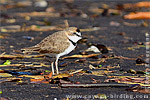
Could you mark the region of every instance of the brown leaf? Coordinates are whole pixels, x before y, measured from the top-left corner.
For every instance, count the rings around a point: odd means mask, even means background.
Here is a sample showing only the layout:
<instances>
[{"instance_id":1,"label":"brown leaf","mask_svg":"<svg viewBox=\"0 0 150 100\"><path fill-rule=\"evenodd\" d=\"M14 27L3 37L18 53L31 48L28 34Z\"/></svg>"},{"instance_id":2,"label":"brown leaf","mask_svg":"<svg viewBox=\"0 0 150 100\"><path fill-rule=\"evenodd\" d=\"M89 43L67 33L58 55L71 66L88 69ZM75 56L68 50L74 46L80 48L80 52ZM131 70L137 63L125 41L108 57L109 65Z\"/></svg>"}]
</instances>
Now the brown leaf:
<instances>
[{"instance_id":1,"label":"brown leaf","mask_svg":"<svg viewBox=\"0 0 150 100\"><path fill-rule=\"evenodd\" d=\"M146 7L146 8L150 7L150 2L146 1L142 1L144 2L139 2L134 4L128 3L123 5L124 10L125 9L132 8L137 8Z\"/></svg>"},{"instance_id":2,"label":"brown leaf","mask_svg":"<svg viewBox=\"0 0 150 100\"><path fill-rule=\"evenodd\" d=\"M30 79L30 83L47 83L48 85L49 81L44 80L46 79Z\"/></svg>"},{"instance_id":3,"label":"brown leaf","mask_svg":"<svg viewBox=\"0 0 150 100\"><path fill-rule=\"evenodd\" d=\"M18 77L26 77L36 79L45 79L44 76L40 75L21 75Z\"/></svg>"},{"instance_id":4,"label":"brown leaf","mask_svg":"<svg viewBox=\"0 0 150 100\"><path fill-rule=\"evenodd\" d=\"M61 78L73 76L67 73L61 73L57 75L52 77L53 79L57 78Z\"/></svg>"},{"instance_id":5,"label":"brown leaf","mask_svg":"<svg viewBox=\"0 0 150 100\"><path fill-rule=\"evenodd\" d=\"M150 94L150 89L146 88L144 89L140 89L135 92L138 92L148 94ZM134 91L134 90L133 89L133 91Z\"/></svg>"},{"instance_id":6,"label":"brown leaf","mask_svg":"<svg viewBox=\"0 0 150 100\"><path fill-rule=\"evenodd\" d=\"M106 71L100 70L96 71L92 71L92 75L100 76L104 76L104 75L112 72L113 71L108 71L104 70Z\"/></svg>"},{"instance_id":7,"label":"brown leaf","mask_svg":"<svg viewBox=\"0 0 150 100\"><path fill-rule=\"evenodd\" d=\"M0 77L12 77L12 75L7 73L0 73Z\"/></svg>"},{"instance_id":8,"label":"brown leaf","mask_svg":"<svg viewBox=\"0 0 150 100\"><path fill-rule=\"evenodd\" d=\"M17 81L21 81L21 78L1 78L0 81L0 83L7 82L9 82L14 81L12 82Z\"/></svg>"},{"instance_id":9,"label":"brown leaf","mask_svg":"<svg viewBox=\"0 0 150 100\"><path fill-rule=\"evenodd\" d=\"M13 55L9 55L5 54L7 55L1 54L0 57L0 59L10 59L23 58L30 58L43 57L45 55L23 55L19 54Z\"/></svg>"},{"instance_id":10,"label":"brown leaf","mask_svg":"<svg viewBox=\"0 0 150 100\"><path fill-rule=\"evenodd\" d=\"M53 73L51 72L50 74L43 76L46 78L52 78Z\"/></svg>"},{"instance_id":11,"label":"brown leaf","mask_svg":"<svg viewBox=\"0 0 150 100\"><path fill-rule=\"evenodd\" d=\"M27 16L34 17L43 17L41 16L46 17L59 17L61 15L59 13L55 13L43 12L27 12L25 13L14 13L14 15L15 15L23 17Z\"/></svg>"},{"instance_id":12,"label":"brown leaf","mask_svg":"<svg viewBox=\"0 0 150 100\"><path fill-rule=\"evenodd\" d=\"M124 16L125 19L150 19L150 12L137 12L135 13L131 13L127 15Z\"/></svg>"}]
</instances>

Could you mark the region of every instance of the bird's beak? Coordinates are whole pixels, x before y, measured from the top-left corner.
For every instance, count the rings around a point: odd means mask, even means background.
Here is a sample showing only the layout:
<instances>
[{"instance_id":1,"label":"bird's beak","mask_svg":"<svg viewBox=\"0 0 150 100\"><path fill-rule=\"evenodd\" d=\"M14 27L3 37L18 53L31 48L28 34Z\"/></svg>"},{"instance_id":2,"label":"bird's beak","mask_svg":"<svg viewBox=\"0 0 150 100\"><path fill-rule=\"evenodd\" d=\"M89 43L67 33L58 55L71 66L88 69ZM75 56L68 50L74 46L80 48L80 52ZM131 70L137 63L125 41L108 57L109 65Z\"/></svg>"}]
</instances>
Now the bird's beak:
<instances>
[{"instance_id":1,"label":"bird's beak","mask_svg":"<svg viewBox=\"0 0 150 100\"><path fill-rule=\"evenodd\" d=\"M83 37L81 37L81 39L77 42L80 43L86 43L87 42L87 38Z\"/></svg>"}]
</instances>

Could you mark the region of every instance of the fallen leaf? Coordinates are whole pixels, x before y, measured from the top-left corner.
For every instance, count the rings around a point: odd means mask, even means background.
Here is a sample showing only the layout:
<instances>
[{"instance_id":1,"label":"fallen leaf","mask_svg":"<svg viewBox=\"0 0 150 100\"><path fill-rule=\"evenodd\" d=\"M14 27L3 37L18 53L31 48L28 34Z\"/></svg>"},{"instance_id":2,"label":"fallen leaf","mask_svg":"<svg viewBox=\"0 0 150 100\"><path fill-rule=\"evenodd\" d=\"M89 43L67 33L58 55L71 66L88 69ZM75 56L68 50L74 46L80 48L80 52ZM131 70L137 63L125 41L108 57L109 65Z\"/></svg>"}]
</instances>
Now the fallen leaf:
<instances>
[{"instance_id":1,"label":"fallen leaf","mask_svg":"<svg viewBox=\"0 0 150 100\"><path fill-rule=\"evenodd\" d=\"M133 69L131 69L128 71L127 72L131 73L136 74L136 71Z\"/></svg>"},{"instance_id":2,"label":"fallen leaf","mask_svg":"<svg viewBox=\"0 0 150 100\"><path fill-rule=\"evenodd\" d=\"M17 77L26 77L36 79L44 79L44 76L40 75L21 75Z\"/></svg>"},{"instance_id":3,"label":"fallen leaf","mask_svg":"<svg viewBox=\"0 0 150 100\"><path fill-rule=\"evenodd\" d=\"M80 29L81 32L86 32L91 31L104 30L107 28L105 27L101 28L103 27L94 27L92 28L84 29Z\"/></svg>"},{"instance_id":4,"label":"fallen leaf","mask_svg":"<svg viewBox=\"0 0 150 100\"><path fill-rule=\"evenodd\" d=\"M7 73L0 73L0 77L12 77L12 75Z\"/></svg>"},{"instance_id":5,"label":"fallen leaf","mask_svg":"<svg viewBox=\"0 0 150 100\"><path fill-rule=\"evenodd\" d=\"M68 74L72 75L83 71L83 69L78 69L80 70L77 70Z\"/></svg>"},{"instance_id":6,"label":"fallen leaf","mask_svg":"<svg viewBox=\"0 0 150 100\"><path fill-rule=\"evenodd\" d=\"M133 84L135 85L130 86L130 88L126 89L126 90L130 91L143 93L148 94L150 93L150 91L149 87L144 86L146 87L142 87L142 86L138 84ZM145 96L145 98L146 98L146 97ZM148 98L148 97L147 96L147 98Z\"/></svg>"},{"instance_id":7,"label":"fallen leaf","mask_svg":"<svg viewBox=\"0 0 150 100\"><path fill-rule=\"evenodd\" d=\"M0 59L10 59L23 58L31 58L44 57L44 55L23 55L19 54L13 55L9 55L5 54L7 55L1 54L0 57Z\"/></svg>"},{"instance_id":8,"label":"fallen leaf","mask_svg":"<svg viewBox=\"0 0 150 100\"><path fill-rule=\"evenodd\" d=\"M39 83L37 84L41 83L45 83L48 84L50 82L45 80L45 79L30 79L30 83Z\"/></svg>"},{"instance_id":9,"label":"fallen leaf","mask_svg":"<svg viewBox=\"0 0 150 100\"><path fill-rule=\"evenodd\" d=\"M10 65L11 63L11 61L10 60L6 60L6 62L2 64L5 65Z\"/></svg>"},{"instance_id":10,"label":"fallen leaf","mask_svg":"<svg viewBox=\"0 0 150 100\"><path fill-rule=\"evenodd\" d=\"M57 78L61 78L73 76L67 73L61 73L57 75L52 77L53 79Z\"/></svg>"},{"instance_id":11,"label":"fallen leaf","mask_svg":"<svg viewBox=\"0 0 150 100\"><path fill-rule=\"evenodd\" d=\"M52 78L53 73L52 72L50 74L43 76L46 78L50 78L48 79Z\"/></svg>"},{"instance_id":12,"label":"fallen leaf","mask_svg":"<svg viewBox=\"0 0 150 100\"><path fill-rule=\"evenodd\" d=\"M146 1L141 1L143 2L138 2L134 4L128 3L127 4L123 4L123 8L125 9L132 8L139 8L146 7L146 8L150 7L150 2Z\"/></svg>"},{"instance_id":13,"label":"fallen leaf","mask_svg":"<svg viewBox=\"0 0 150 100\"><path fill-rule=\"evenodd\" d=\"M0 39L5 39L7 37L0 35Z\"/></svg>"},{"instance_id":14,"label":"fallen leaf","mask_svg":"<svg viewBox=\"0 0 150 100\"><path fill-rule=\"evenodd\" d=\"M89 67L91 69L95 69L95 67L94 66L90 64Z\"/></svg>"},{"instance_id":15,"label":"fallen leaf","mask_svg":"<svg viewBox=\"0 0 150 100\"><path fill-rule=\"evenodd\" d=\"M26 12L24 13L14 13L15 16L19 16L23 17L27 16L34 17L43 17L41 16L46 17L59 17L61 15L58 13L54 13L50 12L52 13L46 12Z\"/></svg>"},{"instance_id":16,"label":"fallen leaf","mask_svg":"<svg viewBox=\"0 0 150 100\"><path fill-rule=\"evenodd\" d=\"M116 78L110 79L106 79L105 82L110 82L108 81L112 82L111 81L120 83L131 84L138 84L142 86L150 86L150 84L146 84L144 83L149 83L150 81L150 80L145 80L145 76L141 77L131 76L133 77L125 76L127 77L123 76L118 76L120 77L116 76Z\"/></svg>"},{"instance_id":17,"label":"fallen leaf","mask_svg":"<svg viewBox=\"0 0 150 100\"><path fill-rule=\"evenodd\" d=\"M127 15L124 15L124 19L150 19L150 12L137 12L135 13L131 13Z\"/></svg>"},{"instance_id":18,"label":"fallen leaf","mask_svg":"<svg viewBox=\"0 0 150 100\"><path fill-rule=\"evenodd\" d=\"M0 65L0 67L4 67L11 66L18 67L22 65L23 64L12 64L8 65Z\"/></svg>"},{"instance_id":19,"label":"fallen leaf","mask_svg":"<svg viewBox=\"0 0 150 100\"><path fill-rule=\"evenodd\" d=\"M97 8L93 8L88 10L90 11L97 14L102 14L102 12L104 16L105 14L104 15L105 11L107 15L111 15L109 14L116 15L120 15L121 14L120 10L114 9L103 9Z\"/></svg>"},{"instance_id":20,"label":"fallen leaf","mask_svg":"<svg viewBox=\"0 0 150 100\"><path fill-rule=\"evenodd\" d=\"M133 90L134 92L138 92L148 94L150 94L150 89L149 88L146 88L142 89Z\"/></svg>"},{"instance_id":21,"label":"fallen leaf","mask_svg":"<svg viewBox=\"0 0 150 100\"><path fill-rule=\"evenodd\" d=\"M1 69L0 68L0 73L4 73L5 71Z\"/></svg>"},{"instance_id":22,"label":"fallen leaf","mask_svg":"<svg viewBox=\"0 0 150 100\"><path fill-rule=\"evenodd\" d=\"M7 97L0 97L0 100L11 100Z\"/></svg>"},{"instance_id":23,"label":"fallen leaf","mask_svg":"<svg viewBox=\"0 0 150 100\"><path fill-rule=\"evenodd\" d=\"M141 26L139 24L131 23L127 22L123 22L124 25L131 26Z\"/></svg>"},{"instance_id":24,"label":"fallen leaf","mask_svg":"<svg viewBox=\"0 0 150 100\"><path fill-rule=\"evenodd\" d=\"M101 54L91 54L87 55L75 55L63 57L62 59L73 58L88 58L100 55Z\"/></svg>"},{"instance_id":25,"label":"fallen leaf","mask_svg":"<svg viewBox=\"0 0 150 100\"><path fill-rule=\"evenodd\" d=\"M16 82L21 81L21 78L1 78L0 81L0 83L7 82L13 82L11 81Z\"/></svg>"},{"instance_id":26,"label":"fallen leaf","mask_svg":"<svg viewBox=\"0 0 150 100\"><path fill-rule=\"evenodd\" d=\"M92 75L101 76L105 76L103 75L113 72L111 71L107 71L99 70L97 71L92 71Z\"/></svg>"}]
</instances>

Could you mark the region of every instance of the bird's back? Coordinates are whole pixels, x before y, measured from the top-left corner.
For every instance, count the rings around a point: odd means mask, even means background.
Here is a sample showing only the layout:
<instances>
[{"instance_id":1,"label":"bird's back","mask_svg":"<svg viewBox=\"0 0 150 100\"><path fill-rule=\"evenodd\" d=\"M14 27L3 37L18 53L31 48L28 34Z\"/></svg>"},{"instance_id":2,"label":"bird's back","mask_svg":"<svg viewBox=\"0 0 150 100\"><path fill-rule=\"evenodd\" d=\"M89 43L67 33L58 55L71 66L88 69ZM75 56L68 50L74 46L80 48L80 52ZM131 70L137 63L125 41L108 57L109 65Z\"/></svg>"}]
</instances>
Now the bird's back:
<instances>
[{"instance_id":1,"label":"bird's back","mask_svg":"<svg viewBox=\"0 0 150 100\"><path fill-rule=\"evenodd\" d=\"M66 34L66 31L58 31L60 32L56 32L48 36L41 41L41 42L34 46L27 48L21 49L25 51L23 52L33 52L46 53L50 53L57 54L63 52L67 47L68 49L69 41L68 43L68 38Z\"/></svg>"}]
</instances>

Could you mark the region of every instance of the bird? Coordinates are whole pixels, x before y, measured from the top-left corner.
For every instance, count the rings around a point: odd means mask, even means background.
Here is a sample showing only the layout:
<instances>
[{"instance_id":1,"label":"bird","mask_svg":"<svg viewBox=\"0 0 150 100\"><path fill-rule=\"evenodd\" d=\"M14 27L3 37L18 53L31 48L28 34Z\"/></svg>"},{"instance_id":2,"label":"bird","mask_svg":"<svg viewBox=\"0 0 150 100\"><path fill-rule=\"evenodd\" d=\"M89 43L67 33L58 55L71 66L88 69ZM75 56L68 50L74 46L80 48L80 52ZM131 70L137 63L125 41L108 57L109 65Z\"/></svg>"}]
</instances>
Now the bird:
<instances>
[{"instance_id":1,"label":"bird","mask_svg":"<svg viewBox=\"0 0 150 100\"><path fill-rule=\"evenodd\" d=\"M48 36L42 40L37 44L31 47L29 47L21 49L21 51L25 54L30 54L35 52L46 55L50 56L53 55L57 58L56 59L54 62L51 62L52 72L53 76L55 73L54 68L54 64L56 69L56 74L59 74L58 65L58 61L60 57L68 54L73 50L74 50L77 45L77 42L81 39L82 39L81 33L79 28L75 27L69 27L61 31L55 32L52 34Z\"/></svg>"}]
</instances>

